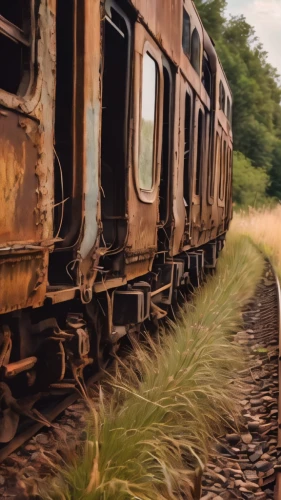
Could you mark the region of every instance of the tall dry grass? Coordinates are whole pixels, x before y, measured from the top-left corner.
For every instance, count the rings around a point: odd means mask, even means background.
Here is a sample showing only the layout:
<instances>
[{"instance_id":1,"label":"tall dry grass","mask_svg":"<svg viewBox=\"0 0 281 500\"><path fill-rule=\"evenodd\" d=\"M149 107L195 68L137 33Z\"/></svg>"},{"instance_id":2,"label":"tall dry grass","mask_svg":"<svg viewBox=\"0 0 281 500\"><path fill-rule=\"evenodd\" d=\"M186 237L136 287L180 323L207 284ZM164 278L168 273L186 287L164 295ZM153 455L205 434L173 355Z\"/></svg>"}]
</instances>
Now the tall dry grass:
<instances>
[{"instance_id":1,"label":"tall dry grass","mask_svg":"<svg viewBox=\"0 0 281 500\"><path fill-rule=\"evenodd\" d=\"M228 237L227 247L220 259L216 276L207 279L207 284L196 292L192 304L187 304L179 314L178 323L170 325L169 334L161 337L158 343L149 343L147 348L136 344L130 365L121 366L112 383L112 395L109 402L100 391L99 411L91 410L87 441L75 458L40 495L45 499L86 500L104 499L111 500L139 499L144 500L190 498L200 498L196 486L208 457L211 445L229 424L235 425L240 413L239 399L240 384L236 374L243 365L243 356L241 350L232 340L232 335L239 328L241 321L241 309L253 294L263 269L263 258L246 237Z\"/></svg>"},{"instance_id":2,"label":"tall dry grass","mask_svg":"<svg viewBox=\"0 0 281 500\"><path fill-rule=\"evenodd\" d=\"M264 254L270 258L281 280L281 206L279 205L272 209L267 208L263 209L251 209L247 212L240 211L242 212L235 214L231 228L232 232L250 236L253 241L260 249Z\"/></svg>"}]
</instances>

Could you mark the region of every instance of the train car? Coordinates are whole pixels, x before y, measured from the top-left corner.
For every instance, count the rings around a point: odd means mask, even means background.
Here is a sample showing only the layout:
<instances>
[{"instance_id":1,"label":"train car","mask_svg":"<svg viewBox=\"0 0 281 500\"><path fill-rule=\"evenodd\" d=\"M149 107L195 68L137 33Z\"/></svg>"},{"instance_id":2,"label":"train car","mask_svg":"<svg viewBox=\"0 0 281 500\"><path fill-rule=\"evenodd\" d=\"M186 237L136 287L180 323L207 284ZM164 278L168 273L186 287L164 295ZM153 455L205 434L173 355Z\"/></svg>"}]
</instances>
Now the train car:
<instances>
[{"instance_id":1,"label":"train car","mask_svg":"<svg viewBox=\"0 0 281 500\"><path fill-rule=\"evenodd\" d=\"M84 373L99 374L122 336L141 330L145 321L157 321L167 315L179 292L185 293L192 284L198 286L203 270L214 268L232 216L232 135L231 124L232 102L231 92L211 40L203 27L194 5L191 0L40 0L0 0L0 51L3 59L0 80L0 150L1 154L0 273L0 442L8 442L15 435L21 413L42 422L44 418L34 406L42 392L67 393L83 382Z\"/></svg>"}]
</instances>

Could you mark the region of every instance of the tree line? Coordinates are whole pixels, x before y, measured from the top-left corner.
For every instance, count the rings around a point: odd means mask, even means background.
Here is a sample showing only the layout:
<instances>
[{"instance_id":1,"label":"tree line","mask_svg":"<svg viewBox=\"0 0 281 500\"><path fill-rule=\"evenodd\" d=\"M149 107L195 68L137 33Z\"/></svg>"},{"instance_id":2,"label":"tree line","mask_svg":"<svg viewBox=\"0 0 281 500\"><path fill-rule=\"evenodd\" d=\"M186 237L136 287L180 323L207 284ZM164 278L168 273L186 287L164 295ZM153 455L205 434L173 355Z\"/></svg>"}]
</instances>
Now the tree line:
<instances>
[{"instance_id":1,"label":"tree line","mask_svg":"<svg viewBox=\"0 0 281 500\"><path fill-rule=\"evenodd\" d=\"M212 38L231 87L233 95L234 168L234 182L233 191L235 203L239 206L253 205L258 206L273 200L281 200L281 91L279 75L276 69L269 64L265 50L256 35L254 29L246 20L244 16L233 16L227 20L225 12L227 0L195 0L196 6L207 31Z\"/></svg>"}]
</instances>

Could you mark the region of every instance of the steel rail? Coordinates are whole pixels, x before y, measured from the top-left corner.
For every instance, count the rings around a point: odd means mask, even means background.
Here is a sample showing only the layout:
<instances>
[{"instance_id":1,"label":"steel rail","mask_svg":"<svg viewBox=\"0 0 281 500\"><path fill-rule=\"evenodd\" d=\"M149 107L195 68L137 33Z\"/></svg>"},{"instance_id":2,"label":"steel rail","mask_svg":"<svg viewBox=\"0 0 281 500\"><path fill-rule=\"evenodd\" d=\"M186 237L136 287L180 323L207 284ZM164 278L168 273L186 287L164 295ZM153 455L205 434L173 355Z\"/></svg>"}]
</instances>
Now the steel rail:
<instances>
[{"instance_id":1,"label":"steel rail","mask_svg":"<svg viewBox=\"0 0 281 500\"><path fill-rule=\"evenodd\" d=\"M5 446L0 449L0 463L7 459L9 455L21 447L24 443L30 439L36 434L43 428L46 427L46 423L41 423L37 423L32 425L27 429L21 433L20 433ZM46 418L50 423L56 418L65 410L78 399L81 395L76 392L68 396L55 407L50 411L43 416Z\"/></svg>"},{"instance_id":2,"label":"steel rail","mask_svg":"<svg viewBox=\"0 0 281 500\"><path fill-rule=\"evenodd\" d=\"M46 424L42 422L38 422L30 425L26 430L21 432L17 435L6 445L0 448L0 464L11 454L22 446L26 442L38 433L41 429L46 428ZM51 423L62 413L70 406L83 397L81 393L78 389L75 390L56 405L53 409L48 412L44 413L44 417ZM101 371L89 377L86 382L86 387L89 388L94 384L98 382L106 376L106 371Z\"/></svg>"},{"instance_id":3,"label":"steel rail","mask_svg":"<svg viewBox=\"0 0 281 500\"><path fill-rule=\"evenodd\" d=\"M278 367L278 386L279 390L278 397L278 426L277 445L277 449L281 451L281 293L280 282L277 274L272 266L273 275L274 275L276 283L278 299L278 316L279 338L279 344ZM281 464L276 464L274 468L276 473L276 482L274 496L274 500L281 500Z\"/></svg>"}]
</instances>

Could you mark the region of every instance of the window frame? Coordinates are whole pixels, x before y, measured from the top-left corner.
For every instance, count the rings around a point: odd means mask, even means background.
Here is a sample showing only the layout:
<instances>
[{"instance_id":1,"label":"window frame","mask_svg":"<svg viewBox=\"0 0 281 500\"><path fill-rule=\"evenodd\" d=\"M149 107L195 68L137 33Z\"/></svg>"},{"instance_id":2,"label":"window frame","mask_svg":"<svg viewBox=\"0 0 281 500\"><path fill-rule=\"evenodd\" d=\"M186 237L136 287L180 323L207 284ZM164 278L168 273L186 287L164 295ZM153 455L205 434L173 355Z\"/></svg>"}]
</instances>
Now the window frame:
<instances>
[{"instance_id":1,"label":"window frame","mask_svg":"<svg viewBox=\"0 0 281 500\"><path fill-rule=\"evenodd\" d=\"M100 213L104 231L104 239L111 249L107 254L113 253L123 248L124 240L118 241L117 234L123 234L119 227L124 227L124 221L127 219L126 208L128 200L127 177L128 152L130 113L131 79L132 67L132 50L133 46L132 25L130 19L127 15L114 0L106 0L105 7L105 14L103 20L103 47L101 59L102 70L101 75L101 103L102 107L101 120L100 155L100 176L103 194L100 201ZM121 99L124 103L123 107L124 113L121 117L119 113L120 131L121 137L119 143L124 145L123 151L119 158L119 177L116 181L116 185L119 189L114 186L112 199L114 199L113 206L113 212L108 213L105 201L108 196L107 191L108 185L103 186L104 172L104 145L103 141L104 125L104 119L103 112L107 109L104 100L104 74L105 68L111 58L106 54L105 44L109 35L106 30L111 28L116 31L122 38L126 40L126 51L124 51L126 64L126 70L120 73L124 75L125 88L124 93ZM112 236L114 233L113 241L107 241L106 231L111 223ZM123 23L122 30L118 26L118 18ZM116 192L121 193L117 203L115 198ZM77 57L77 48L74 55ZM77 8L77 0L74 0ZM121 72L120 63L118 66ZM117 21L114 19L117 15ZM112 97L116 100L116 96ZM110 81L112 81L112 74Z\"/></svg>"},{"instance_id":2,"label":"window frame","mask_svg":"<svg viewBox=\"0 0 281 500\"><path fill-rule=\"evenodd\" d=\"M164 71L165 69L169 78L169 121L168 142L169 140L168 149L168 173L167 177L168 185L166 196L166 214L165 218L161 222L161 227L164 227L167 223L169 219L171 210L171 206L173 195L172 196L173 190L172 182L173 176L173 143L175 120L175 75L172 66L166 57L162 53L163 80L163 84L165 84L164 77ZM162 155L163 151L163 140L164 118L164 93L162 105L163 113L162 128L161 132L162 136L161 155ZM160 177L159 192L159 197L160 195L161 181L163 161L161 156ZM159 217L160 215L160 201L159 199Z\"/></svg>"},{"instance_id":3,"label":"window frame","mask_svg":"<svg viewBox=\"0 0 281 500\"><path fill-rule=\"evenodd\" d=\"M218 170L217 187L218 189L217 194L218 206L221 207L225 207L226 184L226 175L227 167L226 163L227 159L227 152L228 138L223 129L221 129L220 138L220 162L218 166L219 172ZM223 174L222 184L221 182L221 173ZM220 197L221 195L222 193L222 198ZM223 161L223 157L224 159L224 164Z\"/></svg>"},{"instance_id":4,"label":"window frame","mask_svg":"<svg viewBox=\"0 0 281 500\"><path fill-rule=\"evenodd\" d=\"M195 205L200 205L202 193L203 167L206 152L204 146L206 138L206 115L204 106L196 94L194 106L193 123L193 162L192 167L192 203ZM199 194L196 193L196 175L198 163L198 155L199 121L199 112L203 113L202 114L202 127L201 150L201 157L199 177Z\"/></svg>"},{"instance_id":5,"label":"window frame","mask_svg":"<svg viewBox=\"0 0 281 500\"><path fill-rule=\"evenodd\" d=\"M231 211L232 191L232 179L233 165L232 167L233 150L230 141L227 145L227 166L226 191L227 212L226 214L228 218L229 217L231 216Z\"/></svg>"},{"instance_id":6,"label":"window frame","mask_svg":"<svg viewBox=\"0 0 281 500\"><path fill-rule=\"evenodd\" d=\"M183 121L184 127L183 134L182 157L183 179L183 197L185 204L185 210L190 212L193 199L193 168L194 146L193 142L194 136L194 113L195 111L194 94L191 88L187 82L184 82L183 91L183 102L182 106L183 112ZM185 131L186 115L186 102L187 96L189 96L190 102L189 134L189 144L190 148L189 153L189 158L187 167L188 171L185 173L185 152L186 146L185 141L186 135ZM188 200L185 199L186 186L185 185L186 179L189 183L189 187L188 185L189 193Z\"/></svg>"},{"instance_id":7,"label":"window frame","mask_svg":"<svg viewBox=\"0 0 281 500\"><path fill-rule=\"evenodd\" d=\"M32 97L34 97L34 93L32 90L34 86L35 74L34 68L35 64L35 42L36 44L35 35L36 23L35 0L29 0L30 8L30 26L28 35L24 35L21 28L13 24L12 22L0 15L0 25L1 33L11 39L16 43L19 43L24 46L29 48L29 57L30 61L29 68L29 81L25 92L21 95L12 93L4 89L0 88L0 98L4 105L11 108L15 108L26 102L31 101ZM22 79L18 87L20 88L22 81Z\"/></svg>"},{"instance_id":8,"label":"window frame","mask_svg":"<svg viewBox=\"0 0 281 500\"><path fill-rule=\"evenodd\" d=\"M219 108L226 116L226 101L227 103L225 87L222 81L223 80L220 80L219 89Z\"/></svg>"},{"instance_id":9,"label":"window frame","mask_svg":"<svg viewBox=\"0 0 281 500\"><path fill-rule=\"evenodd\" d=\"M219 197L219 193L220 171L221 161L222 139L222 131L221 127L217 127L215 131L215 136L214 167L214 198L216 194L217 205L220 207L224 206L221 201Z\"/></svg>"},{"instance_id":10,"label":"window frame","mask_svg":"<svg viewBox=\"0 0 281 500\"><path fill-rule=\"evenodd\" d=\"M227 171L227 142L225 137L222 138L221 147L220 167L219 188L219 198L222 203L225 199L225 191L227 174L226 169Z\"/></svg>"},{"instance_id":11,"label":"window frame","mask_svg":"<svg viewBox=\"0 0 281 500\"><path fill-rule=\"evenodd\" d=\"M215 182L216 168L214 154L214 150L216 146L214 139L214 124L213 122L214 118L214 114L212 108L210 110L206 108L205 111L205 130L206 152L207 178L206 181L207 203L210 207L214 204L215 192Z\"/></svg>"},{"instance_id":12,"label":"window frame","mask_svg":"<svg viewBox=\"0 0 281 500\"><path fill-rule=\"evenodd\" d=\"M201 78L202 84L208 95L210 99L210 101L212 101L213 87L213 79L212 72L209 60L209 58L206 52L204 50L202 60L202 67ZM210 85L209 92L204 82L203 81L203 73L205 76L205 67L208 71L209 75L209 81Z\"/></svg>"},{"instance_id":13,"label":"window frame","mask_svg":"<svg viewBox=\"0 0 281 500\"><path fill-rule=\"evenodd\" d=\"M153 204L158 196L158 190L160 182L161 164L162 140L163 106L163 91L164 85L162 53L144 28L140 26L139 29L142 29L143 39L138 41L142 47L135 47L135 65L134 88L134 149L133 157L134 171L134 177L137 194L140 201L149 204ZM143 58L146 53L155 61L158 75L157 82L157 91L155 107L154 151L153 160L153 182L150 190L145 190L140 187L139 176L139 159L140 143L141 121L142 99L142 86L143 64Z\"/></svg>"},{"instance_id":14,"label":"window frame","mask_svg":"<svg viewBox=\"0 0 281 500\"><path fill-rule=\"evenodd\" d=\"M186 57L191 58L191 19L189 14L186 9L184 5L183 4L182 15L183 15L182 20L182 41L181 39L182 45L182 50ZM185 23L184 25L185 19L188 20L189 26L189 51L186 51L184 47L184 31Z\"/></svg>"},{"instance_id":15,"label":"window frame","mask_svg":"<svg viewBox=\"0 0 281 500\"><path fill-rule=\"evenodd\" d=\"M138 166L138 179L140 190L144 192L148 193L152 191L155 183L155 153L157 125L157 116L158 90L159 72L157 62L153 57L149 50L147 50L143 53L142 62L142 76L141 80L142 84L141 93L140 114L139 119L139 143ZM142 136L143 126L143 110L144 82L143 78L144 74L144 61L147 56L154 64L155 74L155 85L153 94L154 96L154 104L153 127L153 139L152 150L151 167L149 171L151 179L151 187L149 188L142 185L141 167L140 162L142 142L143 140Z\"/></svg>"},{"instance_id":16,"label":"window frame","mask_svg":"<svg viewBox=\"0 0 281 500\"><path fill-rule=\"evenodd\" d=\"M202 45L199 32L196 26L195 26L192 31L191 36L191 42L190 61L192 66L194 70L199 76L201 79L202 75ZM197 62L198 62L198 69L194 63L194 59L193 61L194 56L193 45L193 40L195 35L197 35L199 43L199 58Z\"/></svg>"},{"instance_id":17,"label":"window frame","mask_svg":"<svg viewBox=\"0 0 281 500\"><path fill-rule=\"evenodd\" d=\"M231 109L231 105L229 96L227 94L226 103L226 115L229 122L230 122Z\"/></svg>"}]
</instances>

